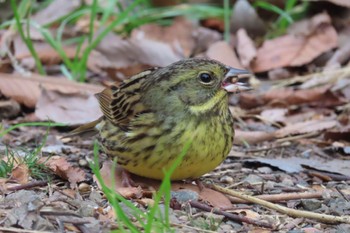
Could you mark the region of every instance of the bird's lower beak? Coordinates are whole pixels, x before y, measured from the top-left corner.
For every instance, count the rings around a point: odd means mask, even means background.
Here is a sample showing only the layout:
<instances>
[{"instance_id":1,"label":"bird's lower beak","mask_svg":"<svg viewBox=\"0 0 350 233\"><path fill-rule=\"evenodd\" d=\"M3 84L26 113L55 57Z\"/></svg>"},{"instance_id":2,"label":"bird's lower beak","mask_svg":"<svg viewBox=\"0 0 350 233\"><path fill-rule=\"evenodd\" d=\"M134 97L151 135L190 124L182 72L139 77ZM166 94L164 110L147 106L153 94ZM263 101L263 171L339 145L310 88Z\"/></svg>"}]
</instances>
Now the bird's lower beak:
<instances>
[{"instance_id":1,"label":"bird's lower beak","mask_svg":"<svg viewBox=\"0 0 350 233\"><path fill-rule=\"evenodd\" d=\"M229 68L229 70L225 76L225 77L222 83L222 88L226 90L228 92L234 93L238 93L251 90L253 89L245 84L246 83L238 82L239 78L239 76L245 76L250 75L250 73L248 71L239 69Z\"/></svg>"}]
</instances>

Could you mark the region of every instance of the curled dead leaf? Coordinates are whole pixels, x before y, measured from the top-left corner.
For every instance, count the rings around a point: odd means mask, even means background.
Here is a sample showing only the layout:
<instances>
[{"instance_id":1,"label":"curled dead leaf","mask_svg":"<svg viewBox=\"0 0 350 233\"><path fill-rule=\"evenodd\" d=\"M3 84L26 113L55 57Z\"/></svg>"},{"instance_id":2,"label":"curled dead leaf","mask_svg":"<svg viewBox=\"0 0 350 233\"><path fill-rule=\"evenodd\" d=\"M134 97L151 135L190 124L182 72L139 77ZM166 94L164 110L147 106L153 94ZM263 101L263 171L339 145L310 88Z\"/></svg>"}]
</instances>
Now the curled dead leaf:
<instances>
[{"instance_id":1,"label":"curled dead leaf","mask_svg":"<svg viewBox=\"0 0 350 233\"><path fill-rule=\"evenodd\" d=\"M42 93L38 100L36 107L35 114L39 119L44 121L49 119L55 122L65 123L74 125L87 123L93 121L103 115L99 107L98 101L93 94L85 93L74 93L69 94L65 93L55 90L50 90L42 89Z\"/></svg>"},{"instance_id":2,"label":"curled dead leaf","mask_svg":"<svg viewBox=\"0 0 350 233\"><path fill-rule=\"evenodd\" d=\"M238 59L232 48L227 42L223 41L218 41L210 46L207 51L206 54L207 57L221 62L224 64L234 68L243 69L243 68Z\"/></svg>"},{"instance_id":3,"label":"curled dead leaf","mask_svg":"<svg viewBox=\"0 0 350 233\"><path fill-rule=\"evenodd\" d=\"M282 138L290 135L301 134L316 132L335 127L337 125L337 121L333 120L311 120L309 121L301 122L292 124L287 126L280 129L275 132L276 137Z\"/></svg>"},{"instance_id":4,"label":"curled dead leaf","mask_svg":"<svg viewBox=\"0 0 350 233\"><path fill-rule=\"evenodd\" d=\"M13 169L11 173L11 179L12 179L21 184L25 184L28 183L30 175L29 173L29 169L27 165L23 163L16 165Z\"/></svg>"},{"instance_id":5,"label":"curled dead leaf","mask_svg":"<svg viewBox=\"0 0 350 233\"><path fill-rule=\"evenodd\" d=\"M257 52L257 57L252 64L252 68L254 72L264 72L276 68L291 66L300 66L308 63L323 53L338 46L338 38L337 33L330 22L324 24L324 20L319 20L320 16L322 18L329 17L326 13L322 13L311 18L309 24L315 27L311 35L286 35L270 40L265 41L262 46Z\"/></svg>"},{"instance_id":6,"label":"curled dead leaf","mask_svg":"<svg viewBox=\"0 0 350 233\"><path fill-rule=\"evenodd\" d=\"M104 87L100 86L73 82L66 79L58 78L47 76L43 76L31 73L29 77L25 77L19 74L10 74L0 73L0 91L5 97L12 98L19 103L23 104L28 107L34 108L41 94L40 86L48 90L57 90L63 93L75 94L82 93L96 93L102 91Z\"/></svg>"},{"instance_id":7,"label":"curled dead leaf","mask_svg":"<svg viewBox=\"0 0 350 233\"><path fill-rule=\"evenodd\" d=\"M86 180L86 175L85 171L78 167L73 167L64 157L56 156L51 156L53 157L45 158L40 158L39 162L45 165L55 174L64 179L69 181L71 187L76 187L77 183Z\"/></svg>"}]
</instances>

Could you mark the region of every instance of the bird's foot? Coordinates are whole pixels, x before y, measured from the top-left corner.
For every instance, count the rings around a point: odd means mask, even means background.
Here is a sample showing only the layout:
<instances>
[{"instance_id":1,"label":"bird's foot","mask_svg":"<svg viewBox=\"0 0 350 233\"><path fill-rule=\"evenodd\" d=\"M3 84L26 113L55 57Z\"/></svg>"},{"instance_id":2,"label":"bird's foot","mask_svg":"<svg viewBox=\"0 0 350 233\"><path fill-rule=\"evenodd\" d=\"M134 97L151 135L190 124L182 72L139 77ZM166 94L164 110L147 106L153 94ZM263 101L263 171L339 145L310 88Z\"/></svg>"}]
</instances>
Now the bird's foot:
<instances>
[{"instance_id":1,"label":"bird's foot","mask_svg":"<svg viewBox=\"0 0 350 233\"><path fill-rule=\"evenodd\" d=\"M198 179L196 179L195 182L198 187L199 191L200 192L204 190L206 188L202 181Z\"/></svg>"},{"instance_id":2,"label":"bird's foot","mask_svg":"<svg viewBox=\"0 0 350 233\"><path fill-rule=\"evenodd\" d=\"M136 183L133 181L130 174L127 170L123 169L121 174L122 178L122 186L125 187L137 187Z\"/></svg>"}]
</instances>

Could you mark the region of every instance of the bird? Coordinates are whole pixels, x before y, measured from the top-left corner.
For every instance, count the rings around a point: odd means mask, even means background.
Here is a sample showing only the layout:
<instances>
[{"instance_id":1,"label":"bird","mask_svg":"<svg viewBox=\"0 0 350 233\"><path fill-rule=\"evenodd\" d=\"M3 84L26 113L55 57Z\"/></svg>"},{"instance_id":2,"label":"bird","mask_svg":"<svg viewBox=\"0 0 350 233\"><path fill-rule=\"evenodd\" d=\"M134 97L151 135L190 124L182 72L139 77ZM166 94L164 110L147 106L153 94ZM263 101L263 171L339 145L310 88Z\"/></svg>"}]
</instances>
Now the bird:
<instances>
[{"instance_id":1,"label":"bird","mask_svg":"<svg viewBox=\"0 0 350 233\"><path fill-rule=\"evenodd\" d=\"M233 144L234 137L233 118L229 109L229 93L237 93L251 89L242 83L238 82L238 76L249 74L246 70L236 69L223 64L215 60L200 58L190 58L175 62L165 67L146 70L123 81L120 85L114 84L95 95L99 103L103 116L72 131L70 135L78 135L89 132L97 135L99 143L109 157L117 157L117 163L123 167L126 171L143 177L160 180L164 178L164 171L170 168L188 142L192 142L181 162L171 175L171 180L197 179L204 174L213 170L226 159Z\"/></svg>"}]
</instances>

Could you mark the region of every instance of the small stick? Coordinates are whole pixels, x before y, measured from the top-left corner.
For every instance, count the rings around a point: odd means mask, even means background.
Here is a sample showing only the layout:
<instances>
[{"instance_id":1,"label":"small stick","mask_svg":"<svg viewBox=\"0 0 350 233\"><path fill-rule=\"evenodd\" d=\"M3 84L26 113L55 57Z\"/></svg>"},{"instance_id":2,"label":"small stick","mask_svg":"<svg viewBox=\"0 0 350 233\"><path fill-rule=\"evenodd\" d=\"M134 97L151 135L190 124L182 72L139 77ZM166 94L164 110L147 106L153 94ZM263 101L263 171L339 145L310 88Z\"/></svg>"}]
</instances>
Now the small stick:
<instances>
[{"instance_id":1,"label":"small stick","mask_svg":"<svg viewBox=\"0 0 350 233\"><path fill-rule=\"evenodd\" d=\"M255 198L259 198L259 199L271 202L279 202L291 200L302 199L321 198L323 193L322 191L316 191L318 192L312 192L296 193L292 193L272 194L267 194L254 196ZM229 196L229 200L230 199L232 203L237 204L246 204L251 202L249 201L238 198Z\"/></svg>"},{"instance_id":2,"label":"small stick","mask_svg":"<svg viewBox=\"0 0 350 233\"><path fill-rule=\"evenodd\" d=\"M307 211L296 210L279 205L251 196L231 190L221 187L217 185L212 185L213 189L215 190L237 198L243 199L252 203L258 204L267 208L272 209L281 213L286 214L289 216L294 217L300 218L301 217L311 219L313 219L317 221L335 224L336 223L346 223L350 224L350 216L335 216L323 214L315 213Z\"/></svg>"},{"instance_id":3,"label":"small stick","mask_svg":"<svg viewBox=\"0 0 350 233\"><path fill-rule=\"evenodd\" d=\"M335 188L348 203L349 201L349 200L345 194L337 187L335 187Z\"/></svg>"},{"instance_id":4,"label":"small stick","mask_svg":"<svg viewBox=\"0 0 350 233\"><path fill-rule=\"evenodd\" d=\"M270 224L265 222L257 221L253 219L226 212L222 210L213 208L207 205L200 203L196 201L191 201L189 202L192 207L200 209L208 212L212 212L216 214L222 215L233 221L241 223L242 222L249 223L247 224L252 224L257 226L262 227L273 229L274 227Z\"/></svg>"},{"instance_id":5,"label":"small stick","mask_svg":"<svg viewBox=\"0 0 350 233\"><path fill-rule=\"evenodd\" d=\"M3 232L7 232L24 233L49 233L52 231L43 231L31 230L18 228L12 227L0 227L0 231Z\"/></svg>"},{"instance_id":6,"label":"small stick","mask_svg":"<svg viewBox=\"0 0 350 233\"><path fill-rule=\"evenodd\" d=\"M35 187L40 187L45 186L49 183L46 181L36 181L32 182L25 184L12 187L7 188L8 191L18 191L24 189L29 189Z\"/></svg>"}]
</instances>

